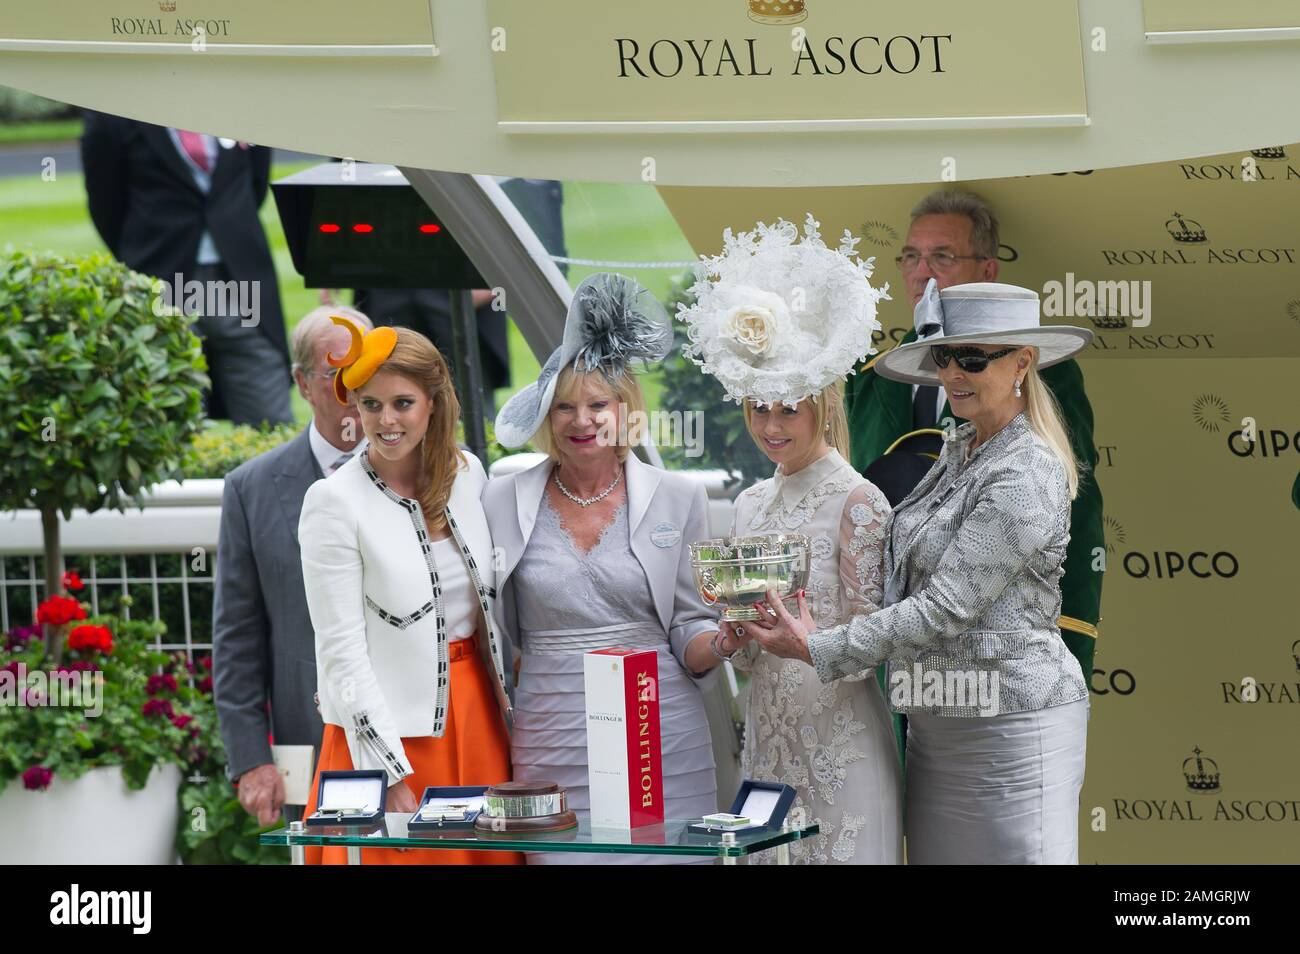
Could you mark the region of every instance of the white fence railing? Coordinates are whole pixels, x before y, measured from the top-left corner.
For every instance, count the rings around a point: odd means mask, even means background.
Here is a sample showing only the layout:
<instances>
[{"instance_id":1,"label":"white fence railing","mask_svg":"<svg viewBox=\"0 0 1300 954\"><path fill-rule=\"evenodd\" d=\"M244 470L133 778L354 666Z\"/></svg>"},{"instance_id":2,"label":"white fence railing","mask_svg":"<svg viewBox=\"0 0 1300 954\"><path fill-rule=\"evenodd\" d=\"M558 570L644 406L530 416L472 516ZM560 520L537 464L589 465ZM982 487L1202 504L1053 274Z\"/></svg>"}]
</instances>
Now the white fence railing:
<instances>
[{"instance_id":1,"label":"white fence railing","mask_svg":"<svg viewBox=\"0 0 1300 954\"><path fill-rule=\"evenodd\" d=\"M87 589L77 595L91 604L92 612L119 612L128 617L145 615L167 622L167 636L157 645L164 650L206 651L211 649L211 613L223 480L213 479L163 482L141 497L141 506L122 511L102 510L92 514L74 509L71 521L60 518L61 541L67 567L78 571ZM0 632L30 623L36 606L44 596L42 529L39 512L25 510L0 513ZM732 505L724 485L727 474L719 470L681 471L705 484L709 496L711 533L726 534ZM518 455L497 461L490 470L494 476L522 469L541 459L538 455ZM133 604L119 609L118 596L130 593Z\"/></svg>"}]
</instances>

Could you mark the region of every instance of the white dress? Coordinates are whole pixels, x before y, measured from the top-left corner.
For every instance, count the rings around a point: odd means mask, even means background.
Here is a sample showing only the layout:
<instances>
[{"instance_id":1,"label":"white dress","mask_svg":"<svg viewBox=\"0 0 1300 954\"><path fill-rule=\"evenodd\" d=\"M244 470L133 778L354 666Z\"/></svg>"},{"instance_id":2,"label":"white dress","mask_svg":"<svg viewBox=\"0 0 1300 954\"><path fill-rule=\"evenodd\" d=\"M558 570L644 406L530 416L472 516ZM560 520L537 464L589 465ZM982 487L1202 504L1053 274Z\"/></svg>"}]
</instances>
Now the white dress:
<instances>
[{"instance_id":1,"label":"white dress","mask_svg":"<svg viewBox=\"0 0 1300 954\"><path fill-rule=\"evenodd\" d=\"M823 685L813 667L799 660L784 660L763 652L753 643L732 659L737 668L752 675L741 767L746 778L784 782L793 786L809 820L819 823L822 835L790 845L794 863L900 864L902 860L902 813L901 776L891 717L873 672ZM809 610L821 629L879 609L883 595L882 566L884 526L891 510L883 494L849 465L837 451L831 452L787 478L778 467L774 476L740 493L733 513L732 536L798 532L810 537L811 563L806 595ZM765 851L751 859L760 863L775 860Z\"/></svg>"}]
</instances>

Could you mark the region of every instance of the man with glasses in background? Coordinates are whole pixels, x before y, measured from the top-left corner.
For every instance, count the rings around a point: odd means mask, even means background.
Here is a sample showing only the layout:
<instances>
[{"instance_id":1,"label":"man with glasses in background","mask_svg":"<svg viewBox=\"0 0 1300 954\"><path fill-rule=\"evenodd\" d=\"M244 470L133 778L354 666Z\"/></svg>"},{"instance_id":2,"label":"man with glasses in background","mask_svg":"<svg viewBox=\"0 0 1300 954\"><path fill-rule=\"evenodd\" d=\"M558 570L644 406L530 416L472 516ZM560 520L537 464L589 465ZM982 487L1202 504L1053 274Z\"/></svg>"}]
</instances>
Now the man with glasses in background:
<instances>
[{"instance_id":1,"label":"man with glasses in background","mask_svg":"<svg viewBox=\"0 0 1300 954\"><path fill-rule=\"evenodd\" d=\"M884 492L895 506L937 457L945 421L965 422L952 413L943 388L913 385L881 378L871 370L875 355L846 380L846 400L853 465ZM1103 575L1094 552L1104 546L1101 492L1094 476L1098 458L1093 437L1093 413L1084 388L1083 374L1076 360L1068 360L1040 371L1060 406L1081 471L1078 497L1073 502L1068 550L1061 582L1062 614L1058 623L1064 642L1079 661L1085 677L1091 682ZM913 309L933 277L940 287L998 280L999 223L985 200L971 192L943 188L925 197L913 208L906 242L897 260ZM899 344L916 341L917 330L911 329Z\"/></svg>"}]
</instances>

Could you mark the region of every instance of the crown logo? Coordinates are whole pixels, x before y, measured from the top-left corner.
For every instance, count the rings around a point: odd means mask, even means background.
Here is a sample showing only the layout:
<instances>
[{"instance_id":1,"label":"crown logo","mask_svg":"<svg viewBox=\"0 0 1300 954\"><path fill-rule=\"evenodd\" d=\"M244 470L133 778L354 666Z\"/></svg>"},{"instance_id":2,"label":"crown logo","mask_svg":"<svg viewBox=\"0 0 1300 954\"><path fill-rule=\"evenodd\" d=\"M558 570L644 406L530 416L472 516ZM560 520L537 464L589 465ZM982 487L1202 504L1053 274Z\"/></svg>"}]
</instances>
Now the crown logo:
<instances>
[{"instance_id":1,"label":"crown logo","mask_svg":"<svg viewBox=\"0 0 1300 954\"><path fill-rule=\"evenodd\" d=\"M1127 327L1128 323L1126 319L1120 316L1110 316L1105 313L1104 309L1100 309L1097 315L1090 316L1090 319L1095 326L1100 329L1107 330L1122 329Z\"/></svg>"},{"instance_id":2,"label":"crown logo","mask_svg":"<svg viewBox=\"0 0 1300 954\"><path fill-rule=\"evenodd\" d=\"M177 8L176 0L159 0L158 4L160 11L166 13L175 12Z\"/></svg>"},{"instance_id":3,"label":"crown logo","mask_svg":"<svg viewBox=\"0 0 1300 954\"><path fill-rule=\"evenodd\" d=\"M749 18L756 22L766 24L791 24L800 22L807 19L806 0L747 0Z\"/></svg>"},{"instance_id":4,"label":"crown logo","mask_svg":"<svg viewBox=\"0 0 1300 954\"><path fill-rule=\"evenodd\" d=\"M1202 758L1202 750L1195 746L1193 750L1194 755L1184 760L1182 769L1189 790L1195 792L1207 792L1220 790L1220 776L1218 764L1209 757ZM1195 772L1189 771L1189 767L1194 762Z\"/></svg>"},{"instance_id":5,"label":"crown logo","mask_svg":"<svg viewBox=\"0 0 1300 954\"><path fill-rule=\"evenodd\" d=\"M1191 219L1184 219L1180 213L1174 212L1172 218L1165 223L1167 229L1175 241L1185 243L1201 243L1207 240L1206 232L1199 222Z\"/></svg>"},{"instance_id":6,"label":"crown logo","mask_svg":"<svg viewBox=\"0 0 1300 954\"><path fill-rule=\"evenodd\" d=\"M1221 425L1229 423L1229 408L1225 401L1216 395L1204 394L1194 400L1193 409L1193 417L1197 424L1204 430L1212 432L1218 432Z\"/></svg>"},{"instance_id":7,"label":"crown logo","mask_svg":"<svg viewBox=\"0 0 1300 954\"><path fill-rule=\"evenodd\" d=\"M1286 158L1285 148L1281 146L1275 146L1251 150L1251 155L1259 159L1273 160Z\"/></svg>"},{"instance_id":8,"label":"crown logo","mask_svg":"<svg viewBox=\"0 0 1300 954\"><path fill-rule=\"evenodd\" d=\"M1291 646L1291 650L1296 666L1297 671L1300 672L1300 640L1296 640Z\"/></svg>"}]
</instances>

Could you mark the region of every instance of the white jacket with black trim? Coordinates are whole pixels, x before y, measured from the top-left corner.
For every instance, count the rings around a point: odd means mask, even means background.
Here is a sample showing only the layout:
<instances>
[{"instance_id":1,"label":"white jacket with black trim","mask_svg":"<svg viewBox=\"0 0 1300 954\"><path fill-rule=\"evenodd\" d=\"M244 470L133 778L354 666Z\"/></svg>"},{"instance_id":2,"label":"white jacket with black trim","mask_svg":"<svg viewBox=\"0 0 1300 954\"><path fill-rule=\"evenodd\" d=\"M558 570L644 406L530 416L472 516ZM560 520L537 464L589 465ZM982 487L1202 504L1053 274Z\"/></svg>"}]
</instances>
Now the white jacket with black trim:
<instances>
[{"instance_id":1,"label":"white jacket with black trim","mask_svg":"<svg viewBox=\"0 0 1300 954\"><path fill-rule=\"evenodd\" d=\"M400 738L444 735L449 689L449 653L437 570L419 502L395 494L374 472L363 453L307 490L299 525L304 582L315 638L320 709L325 723L343 727L355 769L385 769L392 784L412 773ZM480 601L479 646L507 722L513 717L506 691L502 650L494 623L495 577L492 541L479 497L487 479L478 458L469 453L455 480L447 509L452 529Z\"/></svg>"}]
</instances>

